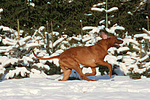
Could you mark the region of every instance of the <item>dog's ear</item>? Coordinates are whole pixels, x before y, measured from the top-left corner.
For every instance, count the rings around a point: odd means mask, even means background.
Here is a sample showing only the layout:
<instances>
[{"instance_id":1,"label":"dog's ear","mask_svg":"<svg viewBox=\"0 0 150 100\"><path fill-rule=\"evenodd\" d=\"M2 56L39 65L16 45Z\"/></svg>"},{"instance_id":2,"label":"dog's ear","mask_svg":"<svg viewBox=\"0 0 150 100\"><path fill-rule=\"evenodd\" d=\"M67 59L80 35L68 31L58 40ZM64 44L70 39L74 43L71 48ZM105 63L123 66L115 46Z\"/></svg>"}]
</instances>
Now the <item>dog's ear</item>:
<instances>
[{"instance_id":1,"label":"dog's ear","mask_svg":"<svg viewBox=\"0 0 150 100\"><path fill-rule=\"evenodd\" d=\"M102 39L108 39L108 35L104 32L101 32L101 35Z\"/></svg>"}]
</instances>

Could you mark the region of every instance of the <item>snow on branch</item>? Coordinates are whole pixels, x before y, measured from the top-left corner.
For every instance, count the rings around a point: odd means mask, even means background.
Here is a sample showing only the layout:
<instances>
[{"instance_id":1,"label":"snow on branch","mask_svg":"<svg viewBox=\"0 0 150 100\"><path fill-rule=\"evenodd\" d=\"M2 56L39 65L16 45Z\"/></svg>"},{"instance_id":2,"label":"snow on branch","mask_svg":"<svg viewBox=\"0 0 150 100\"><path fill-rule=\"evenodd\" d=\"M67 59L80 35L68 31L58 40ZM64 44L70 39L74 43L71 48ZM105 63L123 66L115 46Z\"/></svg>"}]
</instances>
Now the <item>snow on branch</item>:
<instances>
[{"instance_id":1,"label":"snow on branch","mask_svg":"<svg viewBox=\"0 0 150 100\"><path fill-rule=\"evenodd\" d=\"M105 26L103 25L101 26L96 27L90 26L86 26L81 29L84 30L92 30L88 32L91 33L99 33L100 30L105 28Z\"/></svg>"},{"instance_id":2,"label":"snow on branch","mask_svg":"<svg viewBox=\"0 0 150 100\"><path fill-rule=\"evenodd\" d=\"M39 71L39 70L33 68L32 70L31 68L30 78L47 78L47 76L43 71Z\"/></svg>"},{"instance_id":3,"label":"snow on branch","mask_svg":"<svg viewBox=\"0 0 150 100\"><path fill-rule=\"evenodd\" d=\"M100 6L102 6L106 4L106 2L102 2L104 3L100 3L93 5L93 7Z\"/></svg>"},{"instance_id":4,"label":"snow on branch","mask_svg":"<svg viewBox=\"0 0 150 100\"><path fill-rule=\"evenodd\" d=\"M150 36L150 31L149 31L144 28L141 29Z\"/></svg>"},{"instance_id":5,"label":"snow on branch","mask_svg":"<svg viewBox=\"0 0 150 100\"><path fill-rule=\"evenodd\" d=\"M138 60L141 62L143 62L147 60L148 58L149 60L149 55L146 55Z\"/></svg>"},{"instance_id":6,"label":"snow on branch","mask_svg":"<svg viewBox=\"0 0 150 100\"><path fill-rule=\"evenodd\" d=\"M110 28L106 28L106 31L110 33L114 33L112 34L117 33L114 31L119 30L125 30L125 28L116 24L114 25Z\"/></svg>"},{"instance_id":7,"label":"snow on branch","mask_svg":"<svg viewBox=\"0 0 150 100\"><path fill-rule=\"evenodd\" d=\"M12 29L8 27L4 26L1 25L0 28L0 30L5 31L12 32Z\"/></svg>"},{"instance_id":8,"label":"snow on branch","mask_svg":"<svg viewBox=\"0 0 150 100\"><path fill-rule=\"evenodd\" d=\"M117 11L118 9L118 7L113 7L107 10L105 8L101 8L93 7L90 9L93 11L103 12L104 11L107 13L114 12L112 11Z\"/></svg>"},{"instance_id":9,"label":"snow on branch","mask_svg":"<svg viewBox=\"0 0 150 100\"><path fill-rule=\"evenodd\" d=\"M44 39L44 36L41 31L42 31L46 28L44 26L40 26L42 27L39 27L39 29L35 30L34 34L31 36L34 37L38 32Z\"/></svg>"},{"instance_id":10,"label":"snow on branch","mask_svg":"<svg viewBox=\"0 0 150 100\"><path fill-rule=\"evenodd\" d=\"M27 49L35 47L39 47L41 45L37 43L28 43L30 44L26 44L24 48L27 50Z\"/></svg>"},{"instance_id":11,"label":"snow on branch","mask_svg":"<svg viewBox=\"0 0 150 100\"><path fill-rule=\"evenodd\" d=\"M10 50L14 47L10 46L1 46L0 49L0 53L5 52L11 51Z\"/></svg>"},{"instance_id":12,"label":"snow on branch","mask_svg":"<svg viewBox=\"0 0 150 100\"><path fill-rule=\"evenodd\" d=\"M5 32L13 33L16 38L18 35L18 31L15 30L9 27L8 27L2 25L0 26L0 30L1 30ZM24 31L22 30L21 30L20 29L19 33L21 36Z\"/></svg>"},{"instance_id":13,"label":"snow on branch","mask_svg":"<svg viewBox=\"0 0 150 100\"><path fill-rule=\"evenodd\" d=\"M113 7L108 10L104 10L108 13L113 12L113 11L117 11L118 9L118 7Z\"/></svg>"},{"instance_id":14,"label":"snow on branch","mask_svg":"<svg viewBox=\"0 0 150 100\"><path fill-rule=\"evenodd\" d=\"M3 8L0 8L0 13L4 12L3 11Z\"/></svg>"},{"instance_id":15,"label":"snow on branch","mask_svg":"<svg viewBox=\"0 0 150 100\"><path fill-rule=\"evenodd\" d=\"M150 36L149 35L145 33L140 33L142 34L135 34L134 37L137 38L141 38L145 39L150 40Z\"/></svg>"},{"instance_id":16,"label":"snow on branch","mask_svg":"<svg viewBox=\"0 0 150 100\"><path fill-rule=\"evenodd\" d=\"M94 27L95 28L97 27L90 26L86 26L81 29L83 30L90 30L91 28L91 31Z\"/></svg>"},{"instance_id":17,"label":"snow on branch","mask_svg":"<svg viewBox=\"0 0 150 100\"><path fill-rule=\"evenodd\" d=\"M20 45L23 45L28 41L32 39L31 36L27 36L27 37L20 39L19 42Z\"/></svg>"},{"instance_id":18,"label":"snow on branch","mask_svg":"<svg viewBox=\"0 0 150 100\"><path fill-rule=\"evenodd\" d=\"M135 11L140 10L142 8L144 8L142 7L146 4L147 0L142 0L138 6L137 7Z\"/></svg>"},{"instance_id":19,"label":"snow on branch","mask_svg":"<svg viewBox=\"0 0 150 100\"><path fill-rule=\"evenodd\" d=\"M57 40L53 43L51 43L49 47L51 47L51 48L56 46L66 38L67 38L67 35L63 35L62 37ZM53 44L53 45L52 46L52 44Z\"/></svg>"},{"instance_id":20,"label":"snow on branch","mask_svg":"<svg viewBox=\"0 0 150 100\"><path fill-rule=\"evenodd\" d=\"M124 41L123 44L123 45L127 45L125 44L129 45L129 43L132 43L139 46L140 44L134 39L136 38L132 39L130 38L126 38L122 40Z\"/></svg>"},{"instance_id":21,"label":"snow on branch","mask_svg":"<svg viewBox=\"0 0 150 100\"><path fill-rule=\"evenodd\" d=\"M50 67L48 65L44 65L44 63L36 63L32 65L39 67L37 68L44 68L48 70L50 70Z\"/></svg>"},{"instance_id":22,"label":"snow on branch","mask_svg":"<svg viewBox=\"0 0 150 100\"><path fill-rule=\"evenodd\" d=\"M117 50L118 53L125 51L128 51L130 49L127 47L121 47L118 49Z\"/></svg>"},{"instance_id":23,"label":"snow on branch","mask_svg":"<svg viewBox=\"0 0 150 100\"><path fill-rule=\"evenodd\" d=\"M8 74L6 74L5 79L7 79L15 77L16 74L16 76L20 74L20 75L24 77L24 75L25 77L27 73L30 73L30 71L29 71L24 67L16 67L16 69L14 70L9 70Z\"/></svg>"},{"instance_id":24,"label":"snow on branch","mask_svg":"<svg viewBox=\"0 0 150 100\"><path fill-rule=\"evenodd\" d=\"M148 40L150 40L150 31L149 31L144 28L141 29L146 33L136 34L133 36L136 38L142 38Z\"/></svg>"},{"instance_id":25,"label":"snow on branch","mask_svg":"<svg viewBox=\"0 0 150 100\"><path fill-rule=\"evenodd\" d=\"M2 40L3 43L11 46L15 46L17 42L17 41L6 37L6 38Z\"/></svg>"},{"instance_id":26,"label":"snow on branch","mask_svg":"<svg viewBox=\"0 0 150 100\"><path fill-rule=\"evenodd\" d=\"M138 50L136 51L140 51L140 48L137 46L133 45L133 49ZM142 48L142 52L145 53L145 52Z\"/></svg>"},{"instance_id":27,"label":"snow on branch","mask_svg":"<svg viewBox=\"0 0 150 100\"><path fill-rule=\"evenodd\" d=\"M98 8L92 7L91 10L96 11L102 12L106 10L103 8Z\"/></svg>"}]
</instances>

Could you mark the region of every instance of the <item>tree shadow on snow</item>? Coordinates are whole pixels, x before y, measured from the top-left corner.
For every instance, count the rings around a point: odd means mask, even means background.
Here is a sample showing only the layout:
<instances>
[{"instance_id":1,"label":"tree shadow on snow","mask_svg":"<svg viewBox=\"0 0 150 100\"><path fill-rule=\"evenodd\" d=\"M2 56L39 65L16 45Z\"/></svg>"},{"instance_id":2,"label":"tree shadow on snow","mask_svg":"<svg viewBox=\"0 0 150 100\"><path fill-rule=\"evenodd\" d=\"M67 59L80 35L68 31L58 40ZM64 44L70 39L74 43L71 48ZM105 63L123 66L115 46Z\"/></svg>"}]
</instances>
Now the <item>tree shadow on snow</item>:
<instances>
[{"instance_id":1,"label":"tree shadow on snow","mask_svg":"<svg viewBox=\"0 0 150 100\"><path fill-rule=\"evenodd\" d=\"M98 75L96 76L86 76L90 79L95 79L96 81L101 80L109 80L114 78L115 76L116 75L112 75L110 78L109 75ZM73 70L68 80L84 80L82 79L81 79L78 73L74 71Z\"/></svg>"},{"instance_id":2,"label":"tree shadow on snow","mask_svg":"<svg viewBox=\"0 0 150 100\"><path fill-rule=\"evenodd\" d=\"M109 80L114 78L115 76L116 75L112 75L111 77L108 75L99 75L97 76L88 76L88 78L98 80L96 81L103 80Z\"/></svg>"}]
</instances>

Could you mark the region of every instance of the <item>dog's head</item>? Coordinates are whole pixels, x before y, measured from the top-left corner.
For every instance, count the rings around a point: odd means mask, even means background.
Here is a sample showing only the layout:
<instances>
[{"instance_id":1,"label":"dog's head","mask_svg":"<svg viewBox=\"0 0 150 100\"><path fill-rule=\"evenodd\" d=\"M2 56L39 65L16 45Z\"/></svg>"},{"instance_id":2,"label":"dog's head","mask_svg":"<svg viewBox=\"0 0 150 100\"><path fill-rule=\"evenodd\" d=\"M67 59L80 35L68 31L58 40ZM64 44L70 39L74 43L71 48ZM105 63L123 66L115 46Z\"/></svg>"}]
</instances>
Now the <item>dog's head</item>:
<instances>
[{"instance_id":1,"label":"dog's head","mask_svg":"<svg viewBox=\"0 0 150 100\"><path fill-rule=\"evenodd\" d=\"M104 32L101 32L101 35L102 39L106 39L106 40L108 43L110 47L115 47L119 48L121 46L118 44L122 44L124 42L120 39L119 39L114 35L108 35Z\"/></svg>"}]
</instances>

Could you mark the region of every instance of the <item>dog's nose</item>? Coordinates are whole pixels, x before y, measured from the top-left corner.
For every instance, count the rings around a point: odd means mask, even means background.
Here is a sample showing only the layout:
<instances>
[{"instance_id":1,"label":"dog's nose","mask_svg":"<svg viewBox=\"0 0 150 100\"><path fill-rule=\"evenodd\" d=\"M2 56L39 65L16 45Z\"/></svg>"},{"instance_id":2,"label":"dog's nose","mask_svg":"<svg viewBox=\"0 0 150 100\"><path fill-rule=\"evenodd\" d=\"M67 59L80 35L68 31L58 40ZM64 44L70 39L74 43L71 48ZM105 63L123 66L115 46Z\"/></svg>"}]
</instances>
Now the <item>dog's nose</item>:
<instances>
[{"instance_id":1,"label":"dog's nose","mask_svg":"<svg viewBox=\"0 0 150 100\"><path fill-rule=\"evenodd\" d=\"M122 45L122 43L124 42L121 40L120 40Z\"/></svg>"}]
</instances>

